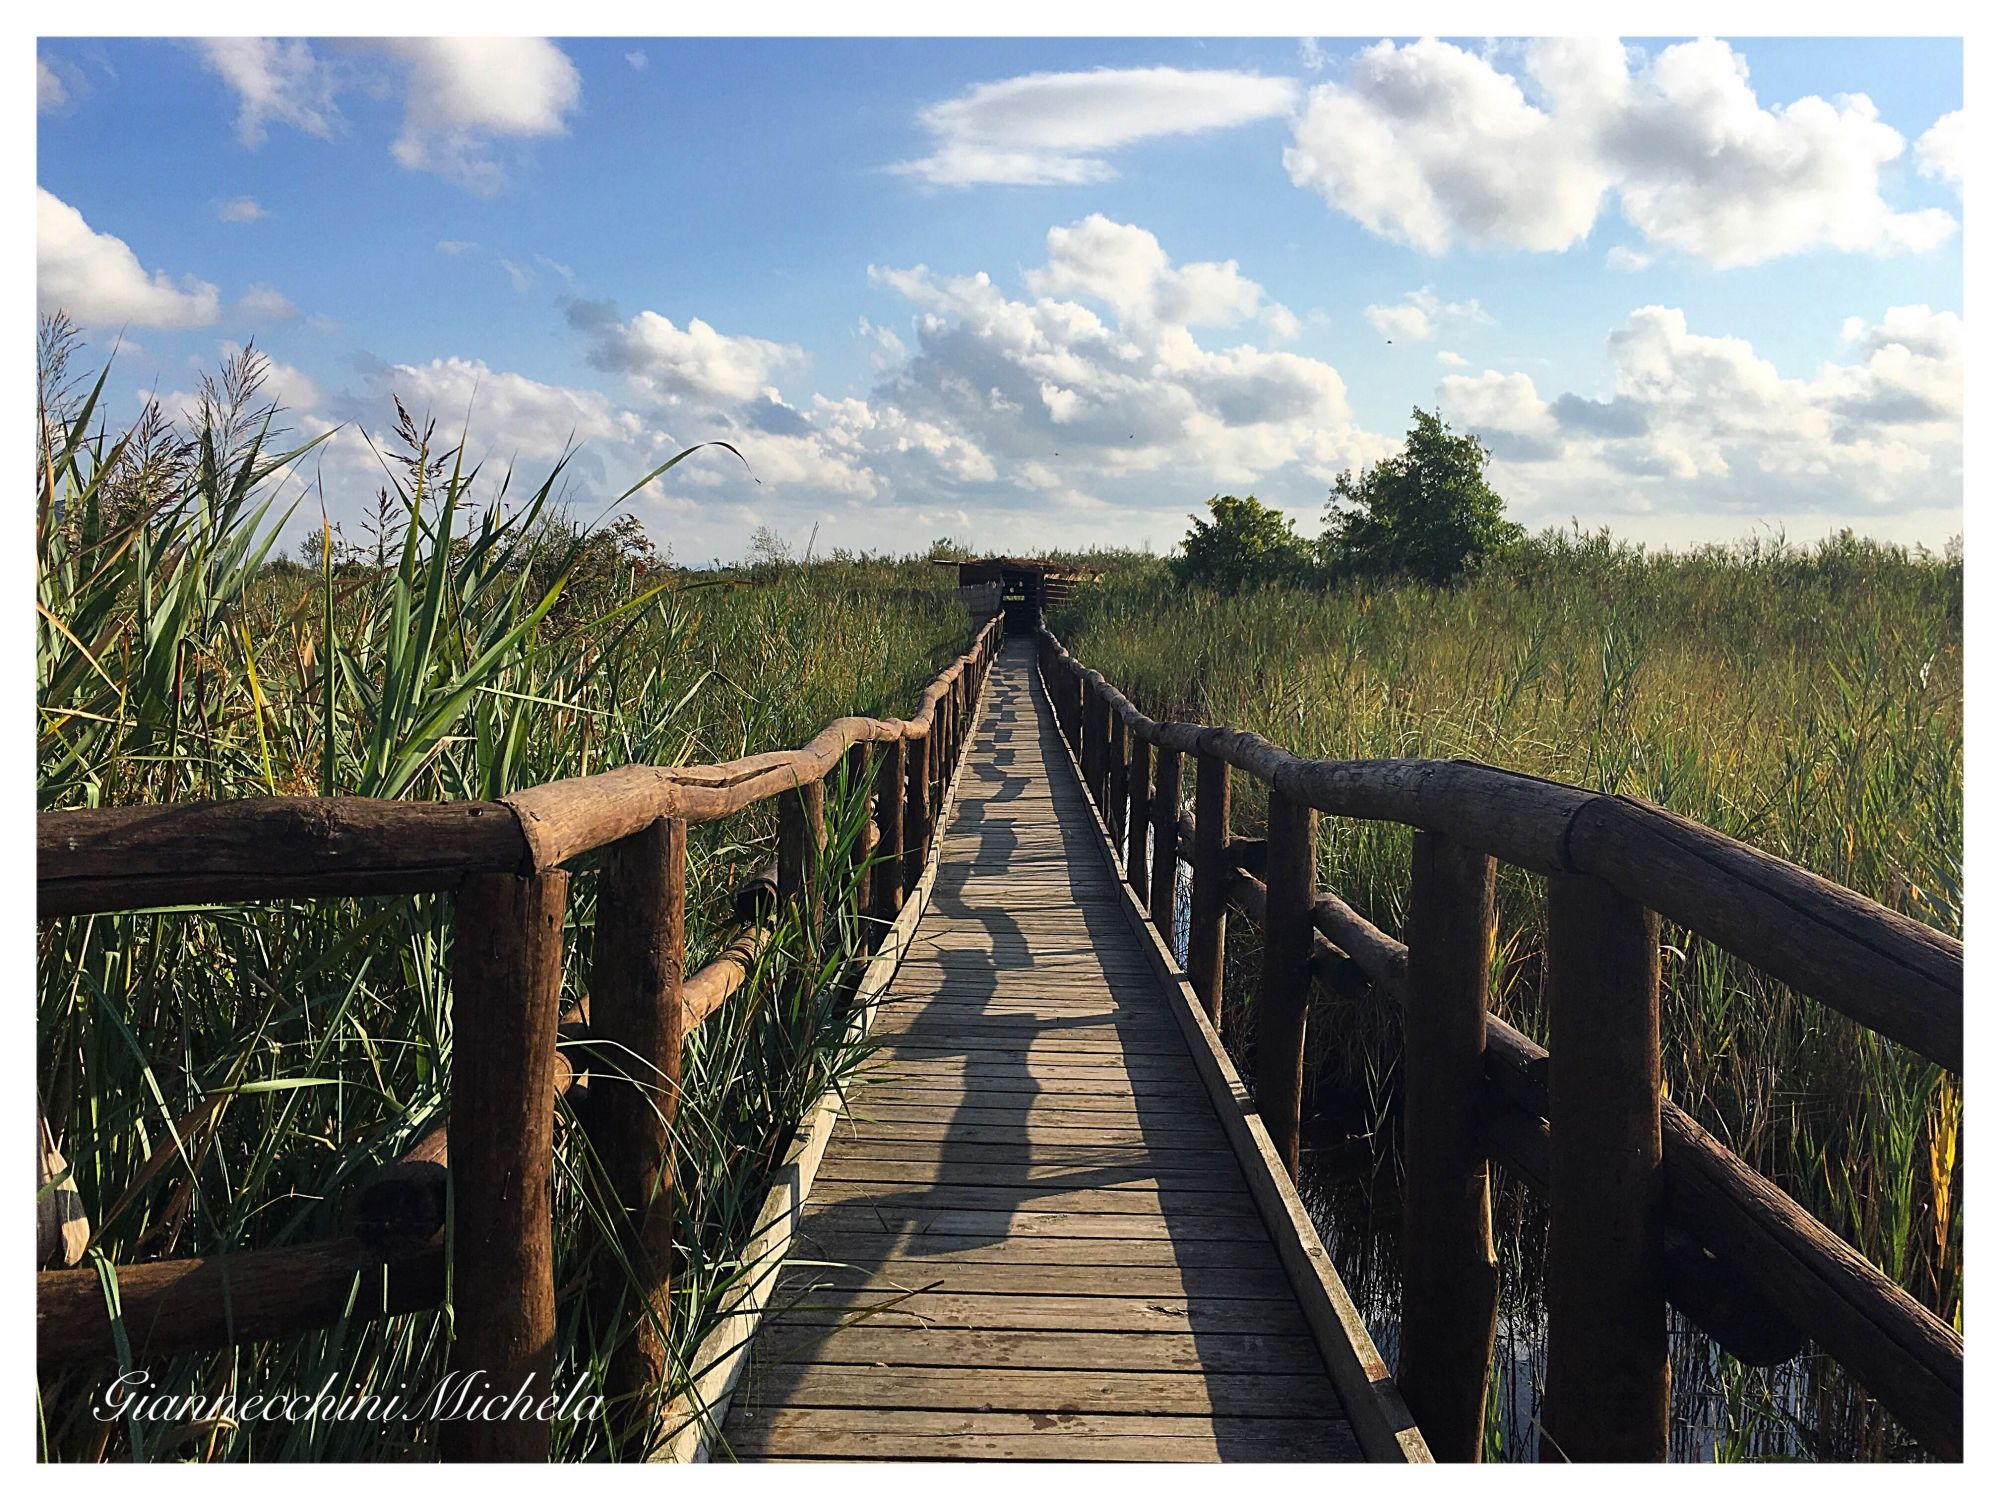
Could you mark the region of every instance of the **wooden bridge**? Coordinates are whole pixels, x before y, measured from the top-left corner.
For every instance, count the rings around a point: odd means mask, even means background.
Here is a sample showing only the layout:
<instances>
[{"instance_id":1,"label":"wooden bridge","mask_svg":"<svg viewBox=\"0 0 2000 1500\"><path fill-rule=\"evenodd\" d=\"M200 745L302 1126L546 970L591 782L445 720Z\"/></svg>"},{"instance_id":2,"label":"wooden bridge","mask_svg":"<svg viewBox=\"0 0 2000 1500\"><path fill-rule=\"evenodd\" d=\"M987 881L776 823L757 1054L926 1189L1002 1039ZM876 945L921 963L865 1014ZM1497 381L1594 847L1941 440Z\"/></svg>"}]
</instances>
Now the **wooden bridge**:
<instances>
[{"instance_id":1,"label":"wooden bridge","mask_svg":"<svg viewBox=\"0 0 2000 1500\"><path fill-rule=\"evenodd\" d=\"M1358 1425L1377 1456L1427 1456L1335 1278L1211 1029L1118 878L1036 677L1031 642L1011 642L997 665L941 846L937 887L873 1022L880 1048L847 1094L745 1380L733 1397L720 1450L741 1458L1359 1460ZM1350 1416L1334 1380L1352 1392L1359 1416Z\"/></svg>"},{"instance_id":2,"label":"wooden bridge","mask_svg":"<svg viewBox=\"0 0 2000 1500\"><path fill-rule=\"evenodd\" d=\"M1474 1459L1480 1451L1498 1303L1486 1175L1496 1160L1549 1200L1544 1453L1574 1459L1661 1459L1667 1443L1666 1307L1670 1302L1748 1361L1809 1336L1937 1455L1962 1451L1961 1337L1661 1095L1659 953L1663 917L1955 1073L1962 1068L1962 948L1952 939L1665 810L1466 762L1302 760L1252 734L1150 718L1042 630L1004 641L999 617L929 687L910 720L839 719L803 748L702 768L628 767L483 803L415 804L315 798L45 813L37 825L41 918L192 903L446 891L455 919L449 1111L367 1193L351 1234L320 1242L118 1267L122 1327L111 1327L97 1270L44 1270L37 1291L41 1362L176 1353L434 1306L453 1296L452 1368L546 1392L557 1369L551 1130L558 1099L588 1081L590 1136L625 1213L613 1232L642 1294L607 1368L621 1453L634 1458ZM808 932L824 925L825 785L836 771L873 793L845 913L873 933L850 995L849 1036L877 1044L859 1076L800 1121L709 1336L688 1360L669 1360L676 1187L669 1135L685 1038L745 985L782 912ZM1398 1370L1385 1369L1294 1193L1308 1000L1316 984L1401 1009L1404 1226ZM701 971L684 974L686 830L773 798L779 807L776 870L735 939ZM1316 884L1320 815L1388 820L1415 828L1406 940L1381 932ZM1499 860L1548 879L1545 997L1552 1051L1487 1013ZM1227 932L1234 922L1261 926L1254 1097L1217 1041ZM595 851L601 860L588 1015L561 1005L567 864ZM550 1422L534 1415L439 1426L445 1458L544 1459ZM1261 839L1232 828L1231 786L1244 779L1268 793ZM632 1063L608 1074L572 1047L578 1026Z\"/></svg>"}]
</instances>

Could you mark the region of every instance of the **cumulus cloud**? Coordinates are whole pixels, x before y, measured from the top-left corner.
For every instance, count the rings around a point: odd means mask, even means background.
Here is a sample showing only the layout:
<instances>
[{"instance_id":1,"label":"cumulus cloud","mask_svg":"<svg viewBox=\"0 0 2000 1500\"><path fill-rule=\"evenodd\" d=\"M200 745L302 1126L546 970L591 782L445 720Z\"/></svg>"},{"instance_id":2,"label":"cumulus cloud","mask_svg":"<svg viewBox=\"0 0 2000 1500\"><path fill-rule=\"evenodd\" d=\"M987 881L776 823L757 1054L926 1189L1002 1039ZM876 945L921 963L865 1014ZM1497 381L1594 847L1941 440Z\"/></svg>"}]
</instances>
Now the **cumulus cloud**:
<instances>
[{"instance_id":1,"label":"cumulus cloud","mask_svg":"<svg viewBox=\"0 0 2000 1500\"><path fill-rule=\"evenodd\" d=\"M1607 395L1566 392L1546 401L1525 373L1445 376L1437 392L1446 416L1481 436L1495 452L1503 494L1531 497L1532 512L1548 517L1595 506L1607 493L1638 497L1664 512L1873 517L1886 513L1949 510L1962 504L1963 324L1957 315L1920 306L1890 308L1878 322L1850 317L1840 332L1851 359L1824 364L1809 378L1784 376L1744 339L1695 332L1680 309L1652 306L1636 309L1606 340L1613 373Z\"/></svg>"},{"instance_id":2,"label":"cumulus cloud","mask_svg":"<svg viewBox=\"0 0 2000 1500\"><path fill-rule=\"evenodd\" d=\"M749 336L723 334L700 318L690 318L684 328L650 309L622 321L611 303L572 300L566 309L570 325L587 337L587 359L597 369L622 375L635 390L666 404L694 401L725 405L752 401L767 392L779 372L806 363L802 348Z\"/></svg>"},{"instance_id":3,"label":"cumulus cloud","mask_svg":"<svg viewBox=\"0 0 2000 1500\"><path fill-rule=\"evenodd\" d=\"M1458 244L1559 252L1585 239L1610 197L1650 246L1676 250L1719 266L1741 266L1820 247L1875 253L1929 250L1956 232L1954 216L1935 208L1899 213L1882 196L1882 170L1902 154L1905 142L1863 94L1764 106L1751 86L1747 62L1721 41L1701 40L1638 56L1611 40L1548 39L1527 46L1520 80L1478 54L1432 38L1401 45L1384 40L1353 58L1344 79L1315 86L1297 120L1284 163L1293 180L1374 231L1437 255Z\"/></svg>"},{"instance_id":4,"label":"cumulus cloud","mask_svg":"<svg viewBox=\"0 0 2000 1500\"><path fill-rule=\"evenodd\" d=\"M236 315L262 323L290 321L298 316L300 310L285 296L270 284L258 283L246 291L236 304Z\"/></svg>"},{"instance_id":5,"label":"cumulus cloud","mask_svg":"<svg viewBox=\"0 0 2000 1500\"><path fill-rule=\"evenodd\" d=\"M1426 341L1438 336L1444 325L1487 324L1493 321L1474 298L1462 303L1442 301L1428 286L1405 294L1401 302L1384 305L1370 304L1363 311L1376 331L1391 339L1400 337L1413 342Z\"/></svg>"},{"instance_id":6,"label":"cumulus cloud","mask_svg":"<svg viewBox=\"0 0 2000 1500\"><path fill-rule=\"evenodd\" d=\"M497 191L505 182L505 168L492 151L495 142L561 135L581 98L580 74L556 44L536 37L399 38L317 49L308 41L243 38L205 39L199 45L205 64L229 86L237 100L236 133L246 148L261 145L274 122L326 139L346 127L337 101L344 91L380 87L386 60L403 94L403 125L390 147L393 158L407 169L434 173L482 195Z\"/></svg>"},{"instance_id":7,"label":"cumulus cloud","mask_svg":"<svg viewBox=\"0 0 2000 1500\"><path fill-rule=\"evenodd\" d=\"M240 144L253 148L265 142L271 123L282 124L320 138L330 138L344 123L336 102L340 82L307 41L260 38L207 38L198 43L204 64L230 88L237 100L236 133Z\"/></svg>"},{"instance_id":8,"label":"cumulus cloud","mask_svg":"<svg viewBox=\"0 0 2000 1500\"><path fill-rule=\"evenodd\" d=\"M1955 110L1944 115L1916 141L1915 152L1920 173L1925 177L1940 180L1962 190L1964 141L1963 110Z\"/></svg>"},{"instance_id":9,"label":"cumulus cloud","mask_svg":"<svg viewBox=\"0 0 2000 1500\"><path fill-rule=\"evenodd\" d=\"M1047 239L1048 263L1024 277L1028 290L1043 295L1077 294L1106 303L1122 321L1135 325L1234 326L1260 315L1279 330L1297 331L1297 322L1287 309L1268 300L1259 284L1243 276L1235 260L1173 265L1154 235L1138 226L1119 223L1094 213L1072 225L1050 229Z\"/></svg>"},{"instance_id":10,"label":"cumulus cloud","mask_svg":"<svg viewBox=\"0 0 2000 1500\"><path fill-rule=\"evenodd\" d=\"M1117 175L1104 154L1149 139L1223 129L1288 113L1298 90L1293 80L1234 71L1157 68L1033 74L976 85L962 94L924 109L918 120L935 139L931 155L896 165L894 170L930 184L958 186L980 183L1029 185L1097 183Z\"/></svg>"},{"instance_id":11,"label":"cumulus cloud","mask_svg":"<svg viewBox=\"0 0 2000 1500\"><path fill-rule=\"evenodd\" d=\"M164 271L147 272L125 240L91 229L80 212L45 189L37 187L37 302L43 312L63 309L85 326L200 327L215 322L220 306L218 288L189 274L176 280Z\"/></svg>"},{"instance_id":12,"label":"cumulus cloud","mask_svg":"<svg viewBox=\"0 0 2000 1500\"><path fill-rule=\"evenodd\" d=\"M407 169L435 172L479 194L497 191L504 179L502 166L487 153L493 138L529 138L563 134L566 118L580 103L581 79L572 61L553 43L539 38L457 37L399 40L384 44L409 65L403 128L391 148L393 157Z\"/></svg>"},{"instance_id":13,"label":"cumulus cloud","mask_svg":"<svg viewBox=\"0 0 2000 1500\"><path fill-rule=\"evenodd\" d=\"M218 203L216 207L216 219L226 223L249 223L268 217L268 212L255 197L241 196Z\"/></svg>"}]
</instances>

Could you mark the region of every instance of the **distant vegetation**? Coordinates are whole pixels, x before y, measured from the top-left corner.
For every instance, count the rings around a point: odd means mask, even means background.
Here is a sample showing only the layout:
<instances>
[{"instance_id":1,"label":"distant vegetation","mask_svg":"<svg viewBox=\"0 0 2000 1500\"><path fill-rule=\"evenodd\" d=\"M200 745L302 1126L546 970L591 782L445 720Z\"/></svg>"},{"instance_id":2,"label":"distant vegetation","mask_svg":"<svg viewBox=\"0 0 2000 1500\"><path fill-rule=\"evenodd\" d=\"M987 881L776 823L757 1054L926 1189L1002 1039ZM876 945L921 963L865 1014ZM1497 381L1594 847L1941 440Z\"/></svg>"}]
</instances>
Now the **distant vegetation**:
<instances>
[{"instance_id":1,"label":"distant vegetation","mask_svg":"<svg viewBox=\"0 0 2000 1500\"><path fill-rule=\"evenodd\" d=\"M1239 592L1163 587L1162 566L1137 564L1073 598L1053 622L1068 648L1152 713L1252 729L1304 755L1468 757L1602 790L1639 795L1798 863L1944 931L1960 933L1963 833L1962 562L1840 536L1813 546L1759 543L1664 554L1618 544L1606 535L1549 534L1508 546L1448 588L1399 579L1352 578ZM1961 1094L1953 1077L1682 933L1667 935L1666 1069L1671 1096L1950 1321L1962 1310ZM1409 832L1389 825L1326 819L1319 879L1389 932L1400 932L1408 884ZM1397 1045L1394 1018L1330 998L1314 1023L1328 1094L1359 1100L1362 1118L1385 1119L1393 1096ZM1498 1011L1540 1036L1541 884L1517 873L1501 877ZM1884 1441L1879 1421L1858 1437L1829 1436L1849 1416L1834 1403L1814 1414L1837 1452Z\"/></svg>"},{"instance_id":2,"label":"distant vegetation","mask_svg":"<svg viewBox=\"0 0 2000 1500\"><path fill-rule=\"evenodd\" d=\"M1389 578L1441 585L1453 582L1485 561L1522 544L1524 529L1504 518L1504 502L1484 478L1490 454L1474 435L1453 433L1440 415L1417 409L1403 449L1362 471L1338 475L1325 511L1325 530L1309 542L1282 513L1250 497L1220 496L1208 502L1209 518L1197 517L1169 565L1179 582L1233 593L1259 586L1341 581L1350 578Z\"/></svg>"}]
</instances>

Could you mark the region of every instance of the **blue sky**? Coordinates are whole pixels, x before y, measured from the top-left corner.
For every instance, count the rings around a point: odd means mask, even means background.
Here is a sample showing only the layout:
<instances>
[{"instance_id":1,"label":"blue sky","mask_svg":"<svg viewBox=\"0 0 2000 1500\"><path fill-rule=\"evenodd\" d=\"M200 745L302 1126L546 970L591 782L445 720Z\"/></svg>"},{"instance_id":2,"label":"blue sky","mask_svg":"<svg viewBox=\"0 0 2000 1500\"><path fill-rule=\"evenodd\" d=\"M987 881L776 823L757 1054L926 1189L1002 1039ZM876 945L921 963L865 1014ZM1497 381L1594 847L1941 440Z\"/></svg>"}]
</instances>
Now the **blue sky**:
<instances>
[{"instance_id":1,"label":"blue sky","mask_svg":"<svg viewBox=\"0 0 2000 1500\"><path fill-rule=\"evenodd\" d=\"M172 412L226 345L255 338L301 431L339 426L304 511L353 520L374 487L361 430L386 431L396 395L455 431L471 408L470 449L535 476L577 440L571 498L598 507L686 443L723 437L750 462L701 457L651 485L630 506L683 561L738 556L759 524L799 543L910 550L941 534L1006 548L1173 541L1208 494L1255 490L1313 529L1333 475L1392 451L1415 405L1436 406L1494 447L1496 485L1530 526L1578 521L1661 544L1853 527L1933 545L1962 530L1960 46L1951 40L1538 43L1470 39L719 41L660 39L428 43L43 40L38 55L39 299L82 320L99 350L124 337L113 386L129 410L154 393Z\"/></svg>"}]
</instances>

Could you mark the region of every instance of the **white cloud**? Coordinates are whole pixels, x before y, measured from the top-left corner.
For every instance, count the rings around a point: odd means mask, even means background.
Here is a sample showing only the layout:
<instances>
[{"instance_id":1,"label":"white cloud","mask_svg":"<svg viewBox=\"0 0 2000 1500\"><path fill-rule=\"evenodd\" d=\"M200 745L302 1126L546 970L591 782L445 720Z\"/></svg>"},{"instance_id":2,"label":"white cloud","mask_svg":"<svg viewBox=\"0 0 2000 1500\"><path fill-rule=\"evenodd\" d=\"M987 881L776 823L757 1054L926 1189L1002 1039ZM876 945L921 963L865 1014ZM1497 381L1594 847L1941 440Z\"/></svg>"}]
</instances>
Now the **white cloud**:
<instances>
[{"instance_id":1,"label":"white cloud","mask_svg":"<svg viewBox=\"0 0 2000 1500\"><path fill-rule=\"evenodd\" d=\"M524 294L532 288L534 279L530 272L512 260L505 257L497 257L498 264L517 294Z\"/></svg>"},{"instance_id":2,"label":"white cloud","mask_svg":"<svg viewBox=\"0 0 2000 1500\"><path fill-rule=\"evenodd\" d=\"M348 89L378 90L384 85L384 61L394 62L393 80L401 89L405 114L390 154L406 169L432 172L480 194L494 193L504 184L504 168L491 151L497 140L522 140L561 134L580 100L581 78L567 55L555 44L540 38L448 37L331 44L322 52L305 40L208 39L198 43L206 65L226 82L237 98L237 137L247 148L261 145L274 122L326 139L346 127L337 100Z\"/></svg>"},{"instance_id":3,"label":"white cloud","mask_svg":"<svg viewBox=\"0 0 2000 1500\"><path fill-rule=\"evenodd\" d=\"M36 85L37 113L45 113L58 109L69 101L69 93L63 81L47 59L37 56Z\"/></svg>"},{"instance_id":4,"label":"white cloud","mask_svg":"<svg viewBox=\"0 0 2000 1500\"><path fill-rule=\"evenodd\" d=\"M462 240L444 239L437 242L436 248L439 253L452 256L457 256L479 249L477 242Z\"/></svg>"},{"instance_id":5,"label":"white cloud","mask_svg":"<svg viewBox=\"0 0 2000 1500\"><path fill-rule=\"evenodd\" d=\"M1925 177L1941 180L1962 191L1964 148L1964 114L1961 109L1944 114L1916 142L1915 151L1920 173Z\"/></svg>"},{"instance_id":6,"label":"white cloud","mask_svg":"<svg viewBox=\"0 0 2000 1500\"><path fill-rule=\"evenodd\" d=\"M1458 243L1546 251L1569 249L1590 233L1603 203L1615 192L1624 216L1651 246L1675 249L1719 266L1739 266L1820 247L1876 253L1928 250L1956 232L1956 219L1937 208L1898 213L1881 195L1882 170L1903 153L1903 139L1861 94L1764 107L1750 85L1746 61L1721 42L1706 40L1671 46L1638 61L1614 40L1552 39L1528 44L1522 69L1529 88L1484 57L1433 38L1403 45L1383 41L1355 57L1344 80L1317 85L1309 96L1284 159L1291 178L1374 231L1437 255Z\"/></svg>"},{"instance_id":7,"label":"white cloud","mask_svg":"<svg viewBox=\"0 0 2000 1500\"><path fill-rule=\"evenodd\" d=\"M1606 255L1607 268L1623 272L1639 272L1647 269L1653 264L1656 257L1650 253L1636 249L1632 246L1620 244L1610 247Z\"/></svg>"},{"instance_id":8,"label":"white cloud","mask_svg":"<svg viewBox=\"0 0 2000 1500\"><path fill-rule=\"evenodd\" d=\"M1259 284L1241 275L1237 261L1187 263L1175 268L1154 235L1140 227L1119 223L1094 213L1072 225L1050 229L1047 238L1048 264L1024 277L1028 290L1043 295L1075 294L1098 300L1114 310L1121 321L1135 325L1234 326L1261 315L1296 334L1296 320L1286 309L1267 300Z\"/></svg>"},{"instance_id":9,"label":"white cloud","mask_svg":"<svg viewBox=\"0 0 2000 1500\"><path fill-rule=\"evenodd\" d=\"M403 129L392 146L392 155L405 168L434 172L481 194L496 191L503 181L503 168L486 151L493 138L529 138L563 134L566 118L580 102L581 80L575 66L556 44L539 38L456 37L394 41L384 44L409 64Z\"/></svg>"},{"instance_id":10,"label":"white cloud","mask_svg":"<svg viewBox=\"0 0 2000 1500\"><path fill-rule=\"evenodd\" d=\"M634 71L643 71L647 68L649 61L647 54L642 50L633 50L624 54L625 60Z\"/></svg>"},{"instance_id":11,"label":"white cloud","mask_svg":"<svg viewBox=\"0 0 2000 1500\"><path fill-rule=\"evenodd\" d=\"M805 353L799 347L748 336L723 334L699 318L690 318L685 328L649 309L621 322L608 303L570 302L569 323L589 338L588 357L595 368L623 375L633 389L667 405L691 400L726 405L750 402L764 394L780 371L804 365Z\"/></svg>"},{"instance_id":12,"label":"white cloud","mask_svg":"<svg viewBox=\"0 0 2000 1500\"><path fill-rule=\"evenodd\" d=\"M1469 362L1463 356L1448 350L1442 350L1437 353L1436 358L1438 363L1449 368L1461 368L1467 366Z\"/></svg>"},{"instance_id":13,"label":"white cloud","mask_svg":"<svg viewBox=\"0 0 2000 1500\"><path fill-rule=\"evenodd\" d=\"M926 108L918 118L935 139L932 154L894 169L934 185L1002 184L1027 185L1096 183L1116 176L1104 153L1145 140L1222 129L1287 113L1297 96L1295 81L1241 72L1160 67L1061 73L1038 73L977 85L958 96Z\"/></svg>"},{"instance_id":14,"label":"white cloud","mask_svg":"<svg viewBox=\"0 0 2000 1500\"><path fill-rule=\"evenodd\" d=\"M37 302L44 313L63 308L82 325L108 328L119 325L167 328L201 327L216 321L220 305L217 287L187 274L177 281L161 270L148 274L130 247L118 237L92 230L76 209L41 187L37 188Z\"/></svg>"},{"instance_id":15,"label":"white cloud","mask_svg":"<svg viewBox=\"0 0 2000 1500\"><path fill-rule=\"evenodd\" d=\"M1387 305L1369 305L1364 309L1365 315L1377 332L1392 340L1398 336L1413 342L1430 340L1442 331L1442 325L1489 324L1493 321L1475 298L1462 303L1445 302L1426 287L1406 294L1401 302Z\"/></svg>"},{"instance_id":16,"label":"white cloud","mask_svg":"<svg viewBox=\"0 0 2000 1500\"><path fill-rule=\"evenodd\" d=\"M245 223L254 222L268 217L268 212L255 197L242 196L217 203L216 218L224 223Z\"/></svg>"},{"instance_id":17,"label":"white cloud","mask_svg":"<svg viewBox=\"0 0 2000 1500\"><path fill-rule=\"evenodd\" d=\"M1850 317L1841 332L1856 361L1825 364L1809 379L1784 376L1742 339L1693 332L1680 309L1652 306L1636 309L1606 342L1613 370L1608 396L1565 393L1547 402L1524 373L1446 376L1437 392L1446 415L1486 440L1496 453L1496 487L1525 501L1531 520L1602 508L1605 495L1620 495L1685 520L1701 513L1859 517L1865 524L1885 515L1946 512L1962 504L1963 325L1957 315L1920 306L1891 308L1878 323Z\"/></svg>"},{"instance_id":18,"label":"white cloud","mask_svg":"<svg viewBox=\"0 0 2000 1500\"><path fill-rule=\"evenodd\" d=\"M236 315L265 323L288 321L297 317L299 310L292 302L274 287L260 282L246 291L236 304Z\"/></svg>"},{"instance_id":19,"label":"white cloud","mask_svg":"<svg viewBox=\"0 0 2000 1500\"><path fill-rule=\"evenodd\" d=\"M242 144L252 148L262 144L273 121L317 137L330 138L344 123L337 107L338 82L307 41L260 38L207 38L198 43L205 64L231 88L237 99L236 135Z\"/></svg>"}]
</instances>

